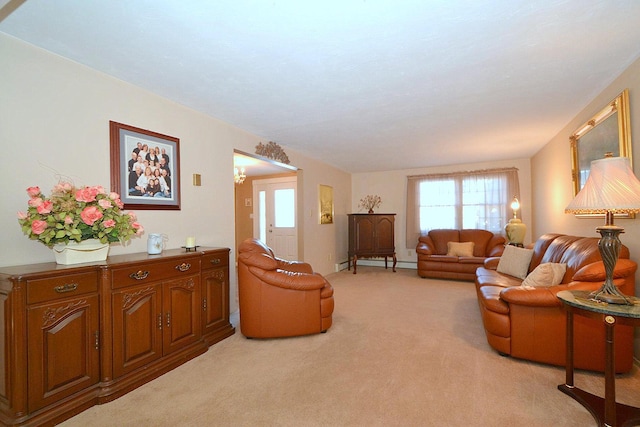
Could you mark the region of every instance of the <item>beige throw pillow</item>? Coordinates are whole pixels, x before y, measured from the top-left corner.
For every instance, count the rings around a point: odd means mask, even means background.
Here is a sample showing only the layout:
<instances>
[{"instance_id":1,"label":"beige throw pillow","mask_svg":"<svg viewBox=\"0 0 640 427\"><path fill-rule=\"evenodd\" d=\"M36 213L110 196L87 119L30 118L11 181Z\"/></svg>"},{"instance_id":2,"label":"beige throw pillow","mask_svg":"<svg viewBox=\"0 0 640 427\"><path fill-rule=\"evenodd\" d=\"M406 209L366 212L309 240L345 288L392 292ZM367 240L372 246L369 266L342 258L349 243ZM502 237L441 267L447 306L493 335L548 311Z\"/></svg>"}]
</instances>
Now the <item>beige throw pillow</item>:
<instances>
[{"instance_id":1,"label":"beige throw pillow","mask_svg":"<svg viewBox=\"0 0 640 427\"><path fill-rule=\"evenodd\" d=\"M544 263L537 266L525 279L521 285L526 288L548 287L557 285L561 283L566 271L566 264L554 263Z\"/></svg>"},{"instance_id":2,"label":"beige throw pillow","mask_svg":"<svg viewBox=\"0 0 640 427\"><path fill-rule=\"evenodd\" d=\"M474 242L448 242L447 245L448 251L446 256L462 256L469 257L473 256Z\"/></svg>"},{"instance_id":3,"label":"beige throw pillow","mask_svg":"<svg viewBox=\"0 0 640 427\"><path fill-rule=\"evenodd\" d=\"M529 267L533 254L533 249L527 249L521 248L511 245L507 245L501 257L497 267L498 272L510 275L524 280L527 275Z\"/></svg>"}]
</instances>

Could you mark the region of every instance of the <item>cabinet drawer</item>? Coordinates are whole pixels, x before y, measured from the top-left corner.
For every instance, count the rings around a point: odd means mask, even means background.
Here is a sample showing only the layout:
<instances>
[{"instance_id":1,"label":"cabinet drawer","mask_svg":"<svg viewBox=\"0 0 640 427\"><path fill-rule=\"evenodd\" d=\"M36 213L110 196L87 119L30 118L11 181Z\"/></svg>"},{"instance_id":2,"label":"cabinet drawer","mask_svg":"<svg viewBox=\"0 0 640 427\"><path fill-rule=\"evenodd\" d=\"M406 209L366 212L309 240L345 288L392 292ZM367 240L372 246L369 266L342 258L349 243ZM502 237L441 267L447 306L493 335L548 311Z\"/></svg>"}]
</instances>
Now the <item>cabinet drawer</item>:
<instances>
[{"instance_id":1,"label":"cabinet drawer","mask_svg":"<svg viewBox=\"0 0 640 427\"><path fill-rule=\"evenodd\" d=\"M202 269L204 270L213 268L217 268L223 266L227 266L229 263L229 252L225 250L226 251L221 251L212 253L208 253L202 256Z\"/></svg>"},{"instance_id":2,"label":"cabinet drawer","mask_svg":"<svg viewBox=\"0 0 640 427\"><path fill-rule=\"evenodd\" d=\"M39 279L27 280L27 303L30 304L58 299L98 291L98 272L89 272L87 273L73 274L66 274L62 276Z\"/></svg>"},{"instance_id":3,"label":"cabinet drawer","mask_svg":"<svg viewBox=\"0 0 640 427\"><path fill-rule=\"evenodd\" d=\"M172 278L196 274L200 273L200 259L192 256L191 258L171 260L159 263L141 264L112 270L112 288L115 289L133 285L161 281Z\"/></svg>"}]
</instances>

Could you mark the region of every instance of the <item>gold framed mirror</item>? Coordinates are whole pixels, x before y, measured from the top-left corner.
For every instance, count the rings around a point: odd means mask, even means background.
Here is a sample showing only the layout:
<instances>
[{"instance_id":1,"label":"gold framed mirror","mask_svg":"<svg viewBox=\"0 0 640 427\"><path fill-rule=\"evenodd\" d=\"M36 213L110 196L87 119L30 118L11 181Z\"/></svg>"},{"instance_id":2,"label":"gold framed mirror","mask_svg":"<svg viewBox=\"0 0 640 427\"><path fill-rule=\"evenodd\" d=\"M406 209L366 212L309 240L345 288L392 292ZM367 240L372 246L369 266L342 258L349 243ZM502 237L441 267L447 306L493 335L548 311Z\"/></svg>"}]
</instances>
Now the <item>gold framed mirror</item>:
<instances>
[{"instance_id":1,"label":"gold framed mirror","mask_svg":"<svg viewBox=\"0 0 640 427\"><path fill-rule=\"evenodd\" d=\"M590 170L591 162L605 157L605 153L610 152L616 157L628 157L633 168L629 108L629 98L628 89L626 89L589 120L577 129L570 137L572 168L573 192L574 198L586 183Z\"/></svg>"}]
</instances>

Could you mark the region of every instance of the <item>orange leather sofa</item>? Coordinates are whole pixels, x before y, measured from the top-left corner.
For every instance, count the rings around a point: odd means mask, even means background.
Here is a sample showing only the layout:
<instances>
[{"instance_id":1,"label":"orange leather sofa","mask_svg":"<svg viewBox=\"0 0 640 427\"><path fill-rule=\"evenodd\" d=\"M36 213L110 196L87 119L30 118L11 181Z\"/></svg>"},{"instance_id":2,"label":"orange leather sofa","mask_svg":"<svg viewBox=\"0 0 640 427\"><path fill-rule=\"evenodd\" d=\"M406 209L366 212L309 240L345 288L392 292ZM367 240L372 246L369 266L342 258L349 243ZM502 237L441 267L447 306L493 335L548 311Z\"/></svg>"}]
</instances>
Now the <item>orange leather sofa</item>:
<instances>
[{"instance_id":1,"label":"orange leather sofa","mask_svg":"<svg viewBox=\"0 0 640 427\"><path fill-rule=\"evenodd\" d=\"M417 260L417 272L420 277L431 278L439 278L474 281L476 269L484 264L485 259L489 257L499 257L503 252L506 241L504 237L483 229L435 229L420 237L416 248ZM448 256L448 242L474 242L472 256Z\"/></svg>"},{"instance_id":2,"label":"orange leather sofa","mask_svg":"<svg viewBox=\"0 0 640 427\"><path fill-rule=\"evenodd\" d=\"M267 338L297 336L325 332L331 327L334 307L333 289L331 285L322 275L313 272L312 268L308 263L288 261L275 257L273 251L257 239L247 239L238 247L238 268L240 325L242 334L248 338Z\"/></svg>"},{"instance_id":3,"label":"orange leather sofa","mask_svg":"<svg viewBox=\"0 0 640 427\"><path fill-rule=\"evenodd\" d=\"M529 273L542 263L566 263L566 272L560 284L549 287L526 288L521 286L522 280L496 271L499 259L488 259L485 266L477 269L475 282L480 310L488 343L501 354L543 363L562 366L566 365L566 314L556 294L563 290L598 290L605 280L604 266L598 248L598 239L557 234L545 234L534 243ZM604 371L604 326L597 321L580 316L574 316L574 368L598 371ZM617 326L615 330L615 366L618 373L627 372L631 369L633 358L633 329L628 326ZM629 259L629 249L623 245L614 272L614 282L625 295L635 295L635 272L638 265Z\"/></svg>"}]
</instances>

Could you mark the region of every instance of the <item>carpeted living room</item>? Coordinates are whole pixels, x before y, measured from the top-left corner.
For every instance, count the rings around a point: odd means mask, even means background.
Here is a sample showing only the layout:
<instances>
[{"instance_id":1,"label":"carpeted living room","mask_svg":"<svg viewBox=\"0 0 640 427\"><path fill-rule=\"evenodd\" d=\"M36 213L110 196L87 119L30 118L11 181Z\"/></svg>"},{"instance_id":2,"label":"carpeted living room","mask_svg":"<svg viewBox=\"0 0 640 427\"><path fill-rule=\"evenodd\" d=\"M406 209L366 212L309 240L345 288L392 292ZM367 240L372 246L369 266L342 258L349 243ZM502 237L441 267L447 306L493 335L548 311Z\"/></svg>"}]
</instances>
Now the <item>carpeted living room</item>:
<instances>
[{"instance_id":1,"label":"carpeted living room","mask_svg":"<svg viewBox=\"0 0 640 427\"><path fill-rule=\"evenodd\" d=\"M592 416L579 404L556 388L565 380L565 369L501 356L488 345L484 333L473 282L419 278L412 269L400 269L395 273L380 267L361 266L356 275L347 270L327 276L335 291L334 323L327 333L298 337L249 341L238 332L212 347L203 355L112 402L93 407L61 424L65 426L201 426L205 425L268 426L537 426L596 426ZM635 404L640 400L640 374L635 366L633 372L616 377L617 396L621 403ZM604 386L601 374L577 370L575 383L595 394L601 394Z\"/></svg>"},{"instance_id":2,"label":"carpeted living room","mask_svg":"<svg viewBox=\"0 0 640 427\"><path fill-rule=\"evenodd\" d=\"M2 239L0 243L0 426L511 426L640 426L640 306L640 190L637 134L640 121L640 0L310 0L156 1L0 0L0 174ZM86 243L101 257L84 262L72 247Z\"/></svg>"}]
</instances>

